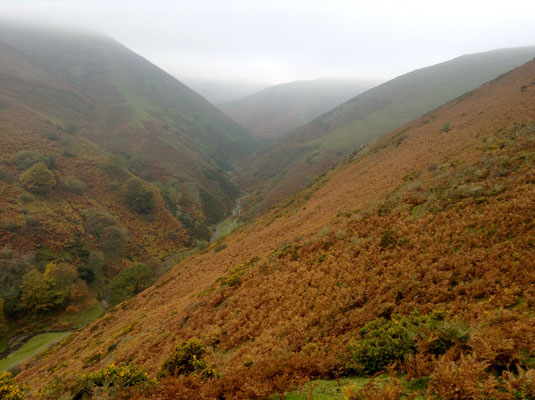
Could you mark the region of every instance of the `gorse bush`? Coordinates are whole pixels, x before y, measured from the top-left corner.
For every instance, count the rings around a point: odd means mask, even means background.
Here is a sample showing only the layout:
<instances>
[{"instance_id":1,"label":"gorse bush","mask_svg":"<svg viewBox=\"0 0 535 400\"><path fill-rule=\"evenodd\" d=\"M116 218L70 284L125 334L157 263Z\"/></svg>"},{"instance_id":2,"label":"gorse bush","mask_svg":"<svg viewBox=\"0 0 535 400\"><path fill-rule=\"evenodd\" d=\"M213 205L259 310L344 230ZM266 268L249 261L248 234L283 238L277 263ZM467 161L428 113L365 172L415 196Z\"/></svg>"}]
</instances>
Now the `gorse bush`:
<instances>
[{"instance_id":1,"label":"gorse bush","mask_svg":"<svg viewBox=\"0 0 535 400\"><path fill-rule=\"evenodd\" d=\"M118 389L133 387L138 385L155 383L150 378L148 372L132 364L110 364L104 368L88 374L81 375L76 382L76 393L75 398L93 398L92 396L95 388L108 388L112 387Z\"/></svg>"},{"instance_id":2,"label":"gorse bush","mask_svg":"<svg viewBox=\"0 0 535 400\"><path fill-rule=\"evenodd\" d=\"M49 170L45 164L41 162L38 162L24 172L19 178L21 185L27 190L35 194L39 194L44 195L51 191L56 184L56 180L53 173Z\"/></svg>"},{"instance_id":3,"label":"gorse bush","mask_svg":"<svg viewBox=\"0 0 535 400\"><path fill-rule=\"evenodd\" d=\"M116 365L112 363L106 367L89 374L82 375L79 382L88 383L95 386L103 386L105 385L121 387L130 387L142 383L147 383L151 382L148 372L132 364L123 364Z\"/></svg>"},{"instance_id":4,"label":"gorse bush","mask_svg":"<svg viewBox=\"0 0 535 400\"><path fill-rule=\"evenodd\" d=\"M160 376L173 376L186 375L194 373L197 373L206 378L216 377L215 369L211 368L203 357L206 352L206 347L202 341L198 339L191 339L179 343L161 367Z\"/></svg>"},{"instance_id":5,"label":"gorse bush","mask_svg":"<svg viewBox=\"0 0 535 400\"><path fill-rule=\"evenodd\" d=\"M54 159L50 156L44 156L38 153L32 152L34 151L25 150L17 153L15 157L15 161L17 165L20 170L25 170L38 163L43 163L49 168L55 168L55 163Z\"/></svg>"},{"instance_id":6,"label":"gorse bush","mask_svg":"<svg viewBox=\"0 0 535 400\"><path fill-rule=\"evenodd\" d=\"M115 226L115 220L113 216L106 211L95 208L96 209L90 209L84 212L83 214L85 218L84 226L86 230L96 238L99 238L102 234L105 228L111 226Z\"/></svg>"},{"instance_id":7,"label":"gorse bush","mask_svg":"<svg viewBox=\"0 0 535 400\"><path fill-rule=\"evenodd\" d=\"M416 348L415 333L410 325L404 322L394 321L383 319L377 319L367 324L360 331L362 340L349 347L351 357L365 373L373 374L382 370L387 366L397 360L401 360L405 355L415 352Z\"/></svg>"},{"instance_id":8,"label":"gorse bush","mask_svg":"<svg viewBox=\"0 0 535 400\"><path fill-rule=\"evenodd\" d=\"M426 352L436 355L444 354L451 346L457 343L465 343L469 338L469 329L463 324L448 318L444 312L437 311L423 316L416 311L405 317L396 314L390 319L379 318L366 324L360 331L361 340L349 346L351 361L358 365L351 365L352 368L361 369L366 373L371 374L381 371L386 367L396 361L401 361L406 356L415 352L419 346Z\"/></svg>"},{"instance_id":9,"label":"gorse bush","mask_svg":"<svg viewBox=\"0 0 535 400\"><path fill-rule=\"evenodd\" d=\"M74 193L81 195L86 191L86 187L85 183L71 176L68 176L61 179L61 186L65 189L66 189Z\"/></svg>"},{"instance_id":10,"label":"gorse bush","mask_svg":"<svg viewBox=\"0 0 535 400\"><path fill-rule=\"evenodd\" d=\"M8 372L4 372L0 374L0 399L5 400L23 400L29 388L25 385L18 384L14 379L12 374Z\"/></svg>"},{"instance_id":11,"label":"gorse bush","mask_svg":"<svg viewBox=\"0 0 535 400\"><path fill-rule=\"evenodd\" d=\"M447 123L444 123L440 129L440 132L445 133L450 131L451 127L451 126L450 122L445 122Z\"/></svg>"}]
</instances>

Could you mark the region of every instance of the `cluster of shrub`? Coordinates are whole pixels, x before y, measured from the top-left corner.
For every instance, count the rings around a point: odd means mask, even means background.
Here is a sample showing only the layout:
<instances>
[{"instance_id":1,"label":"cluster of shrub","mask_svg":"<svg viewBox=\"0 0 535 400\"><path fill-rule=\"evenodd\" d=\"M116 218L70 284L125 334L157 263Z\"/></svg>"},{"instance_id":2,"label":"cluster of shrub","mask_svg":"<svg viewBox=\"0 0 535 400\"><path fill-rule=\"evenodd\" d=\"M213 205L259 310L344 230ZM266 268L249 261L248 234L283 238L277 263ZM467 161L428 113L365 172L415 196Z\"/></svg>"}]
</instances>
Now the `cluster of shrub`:
<instances>
[{"instance_id":1,"label":"cluster of shrub","mask_svg":"<svg viewBox=\"0 0 535 400\"><path fill-rule=\"evenodd\" d=\"M357 373L372 375L385 370L389 365L406 360L408 356L415 354L419 348L433 355L442 355L454 345L466 343L469 338L469 328L464 324L454 319L449 318L445 312L437 311L427 314L414 312L407 316L397 315L387 318L378 318L365 325L359 332L360 338L349 346L349 358L344 369L348 375ZM221 377L206 359L206 344L199 339L189 339L178 344L164 362L157 378L188 376L193 374L204 380ZM129 371L119 378L117 374L118 367L112 365L88 375L83 375L77 382L77 393L85 395L93 394L99 388L106 386L124 387L135 384L153 382L148 378L148 374L130 365L121 367ZM253 362L248 362L245 367L251 366Z\"/></svg>"},{"instance_id":2,"label":"cluster of shrub","mask_svg":"<svg viewBox=\"0 0 535 400\"><path fill-rule=\"evenodd\" d=\"M22 171L18 179L22 187L33 194L42 195L46 195L56 186L57 182L55 175L52 171L56 166L53 156L47 156L27 150L16 153L14 160L19 170ZM69 190L77 194L81 195L85 192L86 188L85 184L80 180L71 176L61 178L61 186L65 189ZM7 171L3 174L7 177Z\"/></svg>"},{"instance_id":3,"label":"cluster of shrub","mask_svg":"<svg viewBox=\"0 0 535 400\"><path fill-rule=\"evenodd\" d=\"M78 195L84 195L87 189L86 183L74 176L68 176L58 177L55 159L51 156L46 156L30 150L25 150L17 153L13 160L8 162L17 166L18 173L14 176L10 170L0 166L0 181L11 183L17 180L20 186L28 192L22 195L31 199L30 194L45 197L53 193L55 188L59 187ZM141 178L132 175L127 171L132 171L132 164L128 168L123 156L111 156L103 162L100 168L113 179L109 184L109 188L118 193L124 203L134 212L149 219L153 216L156 209L155 197L153 188ZM211 235L207 224L214 224L224 218L224 211L210 194L204 190L200 191L199 196L203 213L205 218L199 217L184 211L183 207L179 206L181 195L179 190L162 185L157 185L168 209L179 219L193 239L208 240ZM5 230L15 231L19 226L12 221L4 221ZM143 169L136 169L138 176ZM133 159L130 164L134 163Z\"/></svg>"},{"instance_id":4,"label":"cluster of shrub","mask_svg":"<svg viewBox=\"0 0 535 400\"><path fill-rule=\"evenodd\" d=\"M51 156L45 156L36 152L28 150L24 150L16 154L13 161L16 165L20 173L18 180L21 186L27 191L36 195L44 196L50 193L59 184L53 171L56 166L55 159ZM133 211L140 214L151 214L155 209L154 193L148 184L141 179L131 175L122 186L122 192L123 200L128 207ZM68 190L79 195L83 195L86 190L86 184L78 178L71 176L65 176L60 179L60 184L63 189ZM15 179L7 169L0 167L0 180L7 182L13 182ZM103 168L107 171L114 166L105 165Z\"/></svg>"},{"instance_id":5,"label":"cluster of shrub","mask_svg":"<svg viewBox=\"0 0 535 400\"><path fill-rule=\"evenodd\" d=\"M371 400L419 397L442 399L489 399L502 400L535 398L535 370L533 366L532 355L528 355L523 359L519 359L515 350L507 340L501 342L500 338L486 337L480 332L474 334L474 329L441 311L437 311L427 314L413 313L407 316L395 315L389 318L379 318L368 323L360 331L360 338L349 347L350 353L348 370L375 376L362 388L347 388L345 397L349 400L367 399ZM376 382L374 377L381 372L388 372L389 378L382 382Z\"/></svg>"},{"instance_id":6,"label":"cluster of shrub","mask_svg":"<svg viewBox=\"0 0 535 400\"><path fill-rule=\"evenodd\" d=\"M158 381L151 378L147 371L131 363L113 363L92 372L80 375L69 381L55 380L40 389L35 396L41 400L50 400L65 397L69 393L75 399L111 398L119 397L124 398L135 395L146 398L147 390L153 387ZM164 379L168 377L174 377L195 375L203 380L214 378L218 375L206 359L206 346L200 339L192 339L181 342L177 345L163 364L157 379ZM29 394L27 388L19 386L21 394ZM9 382L16 384L10 374ZM21 400L25 397L15 398L8 400Z\"/></svg>"},{"instance_id":7,"label":"cluster of shrub","mask_svg":"<svg viewBox=\"0 0 535 400\"><path fill-rule=\"evenodd\" d=\"M152 284L155 278L155 272L144 263L134 262L120 273L108 267L114 260L125 255L124 247L127 242L129 234L127 230L116 226L112 217L98 210L89 210L86 222L89 229L98 237L101 251L88 249L85 245L78 243L72 246L59 256L47 250L41 250L34 254L21 254L6 246L0 249L0 327L5 327L6 318L16 319L24 315L41 315L57 310L64 310L71 306L72 311L76 311L76 306L90 295L90 285L98 278L100 280L96 287L105 288L103 292L95 293L97 297L101 297L113 305L132 297Z\"/></svg>"},{"instance_id":8,"label":"cluster of shrub","mask_svg":"<svg viewBox=\"0 0 535 400\"><path fill-rule=\"evenodd\" d=\"M35 257L19 254L8 247L3 247L0 251L0 313L5 321L5 316L14 318L25 311L38 314L65 307L80 300L86 296L88 292L86 282L80 278L78 271L73 265L63 262L59 263L51 262L40 268L35 263Z\"/></svg>"},{"instance_id":9,"label":"cluster of shrub","mask_svg":"<svg viewBox=\"0 0 535 400\"><path fill-rule=\"evenodd\" d=\"M360 372L372 374L382 371L388 366L395 362L401 362L408 356L415 353L419 349L425 348L427 353L437 356L443 354L455 344L463 344L468 342L470 329L459 321L449 318L444 311L436 311L429 314L412 313L407 316L394 315L387 319L383 318L375 319L364 326L360 331L360 339L356 341L349 347L350 359L347 366L347 371Z\"/></svg>"},{"instance_id":10,"label":"cluster of shrub","mask_svg":"<svg viewBox=\"0 0 535 400\"><path fill-rule=\"evenodd\" d=\"M13 375L9 372L0 373L0 399L5 400L24 400L28 391L28 387L25 385L17 383L14 379Z\"/></svg>"},{"instance_id":11,"label":"cluster of shrub","mask_svg":"<svg viewBox=\"0 0 535 400\"><path fill-rule=\"evenodd\" d=\"M376 384L374 377L362 388L345 388L346 399L395 399L425 393L433 393L440 398L462 399L467 398L484 398L507 399L511 398L531 399L535 392L535 370L519 370L515 373L504 371L503 380L497 380L487 373L490 364L478 360L467 352L472 329L456 318L443 311L435 311L425 314L416 311L408 315L397 314L378 318L366 324L358 333L358 338L348 347L349 353L343 372L348 375L361 374L375 376L381 372L390 370L390 378ZM69 382L55 381L40 390L37 397L43 400L55 399L68 392L78 399L102 398L151 398L153 385L167 382L176 391L179 386L174 386L168 379L191 379L178 382L188 382L194 394L200 383L210 380L210 387L215 391L238 382L224 380L207 359L207 344L201 340L194 338L179 343L172 351L164 362L155 380L150 377L148 372L130 363L112 364L90 373L81 375ZM456 348L456 358L460 358L459 362L441 356ZM21 397L6 397L7 399L22 400L26 389L20 386ZM246 370L252 371L253 361L248 361L243 365ZM405 374L402 381L392 366L397 366L397 371ZM10 382L17 387L11 376L6 375L6 382ZM465 382L460 390L458 380Z\"/></svg>"},{"instance_id":12,"label":"cluster of shrub","mask_svg":"<svg viewBox=\"0 0 535 400\"><path fill-rule=\"evenodd\" d=\"M118 259L128 258L127 246L130 240L130 233L127 228L118 224L113 216L104 210L95 208L86 210L82 215L85 229L94 239L94 248L90 249L78 239L69 249L64 249L63 253L57 255L46 249L40 249L35 254L21 255L7 247L0 249L0 324L6 317L15 318L28 310L36 314L40 314L59 309L64 309L85 297L88 293L88 285L94 281L97 276L109 282L108 301L112 305L131 297L151 284L154 279L153 271L144 264L134 263L128 268L118 274L118 270L106 269L108 265L119 264ZM52 171L56 168L55 158L26 150L17 153L11 162L19 172L18 181L25 190L40 197L49 195L58 184L57 174ZM123 201L134 211L141 214L151 214L155 207L153 192L149 186L139 178L129 177L121 187ZM60 179L61 187L79 195L83 195L87 186L79 179L68 176ZM2 230L15 233L21 224L12 220L4 220L0 226ZM0 180L11 183L16 180L7 168L0 167ZM30 228L38 226L41 221L34 215L25 215L26 226ZM22 209L20 213L28 213Z\"/></svg>"},{"instance_id":13,"label":"cluster of shrub","mask_svg":"<svg viewBox=\"0 0 535 400\"><path fill-rule=\"evenodd\" d=\"M101 167L110 177L124 180L124 184L120 185L114 181L111 185L111 189L122 191L124 201L129 208L138 214L149 215L155 211L155 205L154 194L151 188L146 182L139 178L128 174L123 158L119 156L112 156L107 159Z\"/></svg>"},{"instance_id":14,"label":"cluster of shrub","mask_svg":"<svg viewBox=\"0 0 535 400\"><path fill-rule=\"evenodd\" d=\"M349 356L343 371L348 375L361 374L372 375L385 370L394 363L403 363L418 352L424 352L436 356L442 355L455 345L463 345L468 341L470 334L469 327L453 318L449 318L447 313L439 310L428 314L414 312L406 316L394 315L387 318L379 318L368 323L360 330L358 339L349 346ZM105 391L109 395L116 395L135 386L140 391L146 390L158 382L150 378L147 372L130 364L115 365L113 364L91 373L79 376L67 389L79 399L89 398ZM174 348L162 365L157 377L158 379L195 377L199 382L222 377L207 360L207 344L197 337L181 342ZM254 364L251 360L243 365L248 369ZM216 386L216 381L212 381L211 386Z\"/></svg>"}]
</instances>

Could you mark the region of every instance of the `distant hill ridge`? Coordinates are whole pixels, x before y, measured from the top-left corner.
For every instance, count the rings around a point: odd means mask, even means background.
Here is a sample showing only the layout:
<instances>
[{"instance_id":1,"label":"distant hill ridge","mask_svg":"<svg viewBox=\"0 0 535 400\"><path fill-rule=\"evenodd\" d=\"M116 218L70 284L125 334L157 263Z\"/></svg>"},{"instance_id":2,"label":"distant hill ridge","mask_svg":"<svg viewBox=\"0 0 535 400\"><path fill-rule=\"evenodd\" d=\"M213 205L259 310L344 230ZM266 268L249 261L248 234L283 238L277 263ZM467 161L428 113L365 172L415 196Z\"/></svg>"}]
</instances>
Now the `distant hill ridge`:
<instances>
[{"instance_id":1,"label":"distant hill ridge","mask_svg":"<svg viewBox=\"0 0 535 400\"><path fill-rule=\"evenodd\" d=\"M313 80L297 81L281 84L266 88L246 97L218 104L220 108L235 120L239 122L257 136L270 139L279 137L302 125L307 123L327 111L374 86L380 82L351 79L319 79Z\"/></svg>"},{"instance_id":2,"label":"distant hill ridge","mask_svg":"<svg viewBox=\"0 0 535 400\"><path fill-rule=\"evenodd\" d=\"M242 162L240 177L242 183L248 190L257 192L256 198L252 198L249 206L253 213L271 206L282 200L341 160L359 147L387 132L477 87L491 79L531 60L535 57L535 46L496 50L488 52L465 55L446 62L413 71L386 82L351 99L307 124L280 138L267 147L261 149Z\"/></svg>"}]
</instances>

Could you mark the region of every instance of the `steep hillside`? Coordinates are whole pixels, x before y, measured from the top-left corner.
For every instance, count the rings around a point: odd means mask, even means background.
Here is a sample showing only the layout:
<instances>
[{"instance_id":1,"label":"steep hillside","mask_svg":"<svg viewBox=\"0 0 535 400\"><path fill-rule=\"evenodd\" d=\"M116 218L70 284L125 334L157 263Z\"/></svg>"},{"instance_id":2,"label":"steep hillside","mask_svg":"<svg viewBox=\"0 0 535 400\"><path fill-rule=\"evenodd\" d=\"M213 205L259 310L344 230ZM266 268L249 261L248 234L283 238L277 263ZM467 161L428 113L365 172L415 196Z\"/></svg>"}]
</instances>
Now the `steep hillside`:
<instances>
[{"instance_id":1,"label":"steep hillside","mask_svg":"<svg viewBox=\"0 0 535 400\"><path fill-rule=\"evenodd\" d=\"M133 232L132 245L138 248L133 254L152 256L171 251L186 245L191 240L177 219L166 209L165 204L156 187L152 187L155 200L154 211L149 219L129 208L122 198L121 183L135 176L119 166L110 165L111 155L100 150L92 143L69 134L57 128L34 111L24 106L3 103L0 112L0 158L2 163L0 167L1 207L0 246L8 245L22 252L48 248L55 251L60 251L79 240L81 235L88 234L83 227L82 213L90 209L105 210L114 214ZM47 193L40 193L25 187L22 177L31 166L43 161L53 174L56 182ZM28 223L34 217L37 221ZM167 237L172 233L175 239ZM110 173L110 168L118 168Z\"/></svg>"},{"instance_id":2,"label":"steep hillside","mask_svg":"<svg viewBox=\"0 0 535 400\"><path fill-rule=\"evenodd\" d=\"M0 44L0 116L0 144L2 203L3 234L0 238L0 245L9 245L21 251L33 251L39 248L49 248L57 251L62 249L83 231L72 218L80 217L80 212L89 208L110 210L124 221L131 219L135 233L133 244L144 248L141 252L152 256L184 245L191 241L181 224L166 208L156 186L152 186L156 201L152 221L128 208L122 199L121 186L125 181L134 176L123 164L120 157L115 157L61 124L61 120L55 115L32 107L36 96L48 95L48 104L51 108L59 102L71 102L70 106L58 109L65 113L76 112L76 98L83 98L81 94L63 81L41 68L26 56L4 44ZM56 182L48 193L32 193L18 180L30 167L42 161L54 174ZM33 208L38 214L34 216L41 221L38 226L28 226L25 232L17 232L18 228L13 227L14 233L8 233L6 227L11 222L23 229L22 219L31 217L28 210ZM171 233L176 236L176 241L166 237ZM19 98L27 95L28 101L23 103Z\"/></svg>"},{"instance_id":3,"label":"steep hillside","mask_svg":"<svg viewBox=\"0 0 535 400\"><path fill-rule=\"evenodd\" d=\"M324 113L378 84L370 81L317 79L317 80L290 82L270 87L259 91L246 97L219 104L219 107L236 121L240 123L258 137L265 138L277 138L309 122Z\"/></svg>"},{"instance_id":4,"label":"steep hillside","mask_svg":"<svg viewBox=\"0 0 535 400\"><path fill-rule=\"evenodd\" d=\"M443 398L508 399L533 387L534 330L533 248L535 211L535 60L388 134L375 145L363 150L270 212L215 245L177 265L148 290L118 306L88 328L76 333L45 355L26 366L16 379L37 386L57 377L68 381L83 371L97 370L113 362L130 361L156 375L160 370L179 377L167 377L142 394L129 393L130 398L178 399L201 398L251 399L286 390L305 379L353 374L372 374L397 360L396 369L410 385L402 386L394 374L377 398L398 398L405 389ZM177 344L194 337L205 342L206 353L192 341L176 350L174 364L165 360ZM84 375L85 389L90 391L100 375ZM56 390L80 390L80 386L56 383ZM368 385L368 395L381 390ZM422 314L407 317L415 309Z\"/></svg>"},{"instance_id":5,"label":"steep hillside","mask_svg":"<svg viewBox=\"0 0 535 400\"><path fill-rule=\"evenodd\" d=\"M535 47L507 49L462 56L447 62L414 71L389 81L354 98L276 141L270 146L252 155L241 164L241 178L245 187L256 194L250 199L253 212L264 209L275 204L290 195L338 162L360 146L377 137L416 118L448 101L469 91L507 71L528 61L535 57Z\"/></svg>"},{"instance_id":6,"label":"steep hillside","mask_svg":"<svg viewBox=\"0 0 535 400\"><path fill-rule=\"evenodd\" d=\"M256 145L245 130L200 96L160 69L111 39L95 35L69 32L59 32L27 27L16 27L5 24L0 27L0 35L4 50L7 46L26 58L26 63L39 70L40 75L9 62L1 67L5 74L4 95L12 102L29 106L45 115L48 119L81 137L90 140L105 150L123 157L126 166L135 174L162 187L169 207L189 227L203 222L213 223L222 218L232 208L238 191L227 176L232 170L232 164L242 158Z\"/></svg>"},{"instance_id":7,"label":"steep hillside","mask_svg":"<svg viewBox=\"0 0 535 400\"><path fill-rule=\"evenodd\" d=\"M97 318L107 307L133 295L146 287L165 271L164 261L180 249L191 246L192 239L178 220L168 209L157 187L139 179L107 153L88 141L59 129L39 112L23 105L11 103L0 94L0 354L4 357L38 332L58 332L80 327ZM124 283L135 265L141 274ZM5 87L0 73L0 87Z\"/></svg>"},{"instance_id":8,"label":"steep hillside","mask_svg":"<svg viewBox=\"0 0 535 400\"><path fill-rule=\"evenodd\" d=\"M255 143L241 127L201 97L150 63L108 38L85 34L1 25L0 33L0 359L38 332L70 330L86 324L100 315L105 309L143 290L201 240L210 240L210 226L223 219L234 206L240 190L229 180L233 162L240 159Z\"/></svg>"}]
</instances>

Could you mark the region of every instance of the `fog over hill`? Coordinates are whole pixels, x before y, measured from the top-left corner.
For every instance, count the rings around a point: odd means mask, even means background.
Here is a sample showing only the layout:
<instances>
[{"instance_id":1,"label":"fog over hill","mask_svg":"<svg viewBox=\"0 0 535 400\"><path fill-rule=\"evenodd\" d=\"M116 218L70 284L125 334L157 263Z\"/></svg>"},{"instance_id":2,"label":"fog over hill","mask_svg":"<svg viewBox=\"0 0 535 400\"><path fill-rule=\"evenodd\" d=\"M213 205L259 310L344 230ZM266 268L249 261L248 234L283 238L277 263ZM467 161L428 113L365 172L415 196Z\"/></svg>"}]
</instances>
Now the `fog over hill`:
<instances>
[{"instance_id":1,"label":"fog over hill","mask_svg":"<svg viewBox=\"0 0 535 400\"><path fill-rule=\"evenodd\" d=\"M248 96L219 104L220 108L235 120L240 123L258 137L271 139L279 137L311 121L322 114L363 92L380 83L379 81L368 81L352 79L316 79L318 80L289 82L264 89Z\"/></svg>"},{"instance_id":2,"label":"fog over hill","mask_svg":"<svg viewBox=\"0 0 535 400\"><path fill-rule=\"evenodd\" d=\"M191 78L186 77L181 80L192 89L211 102L216 105L250 95L258 91L271 86L271 84L266 82L254 82L234 80L228 81L222 81L205 79Z\"/></svg>"}]
</instances>

